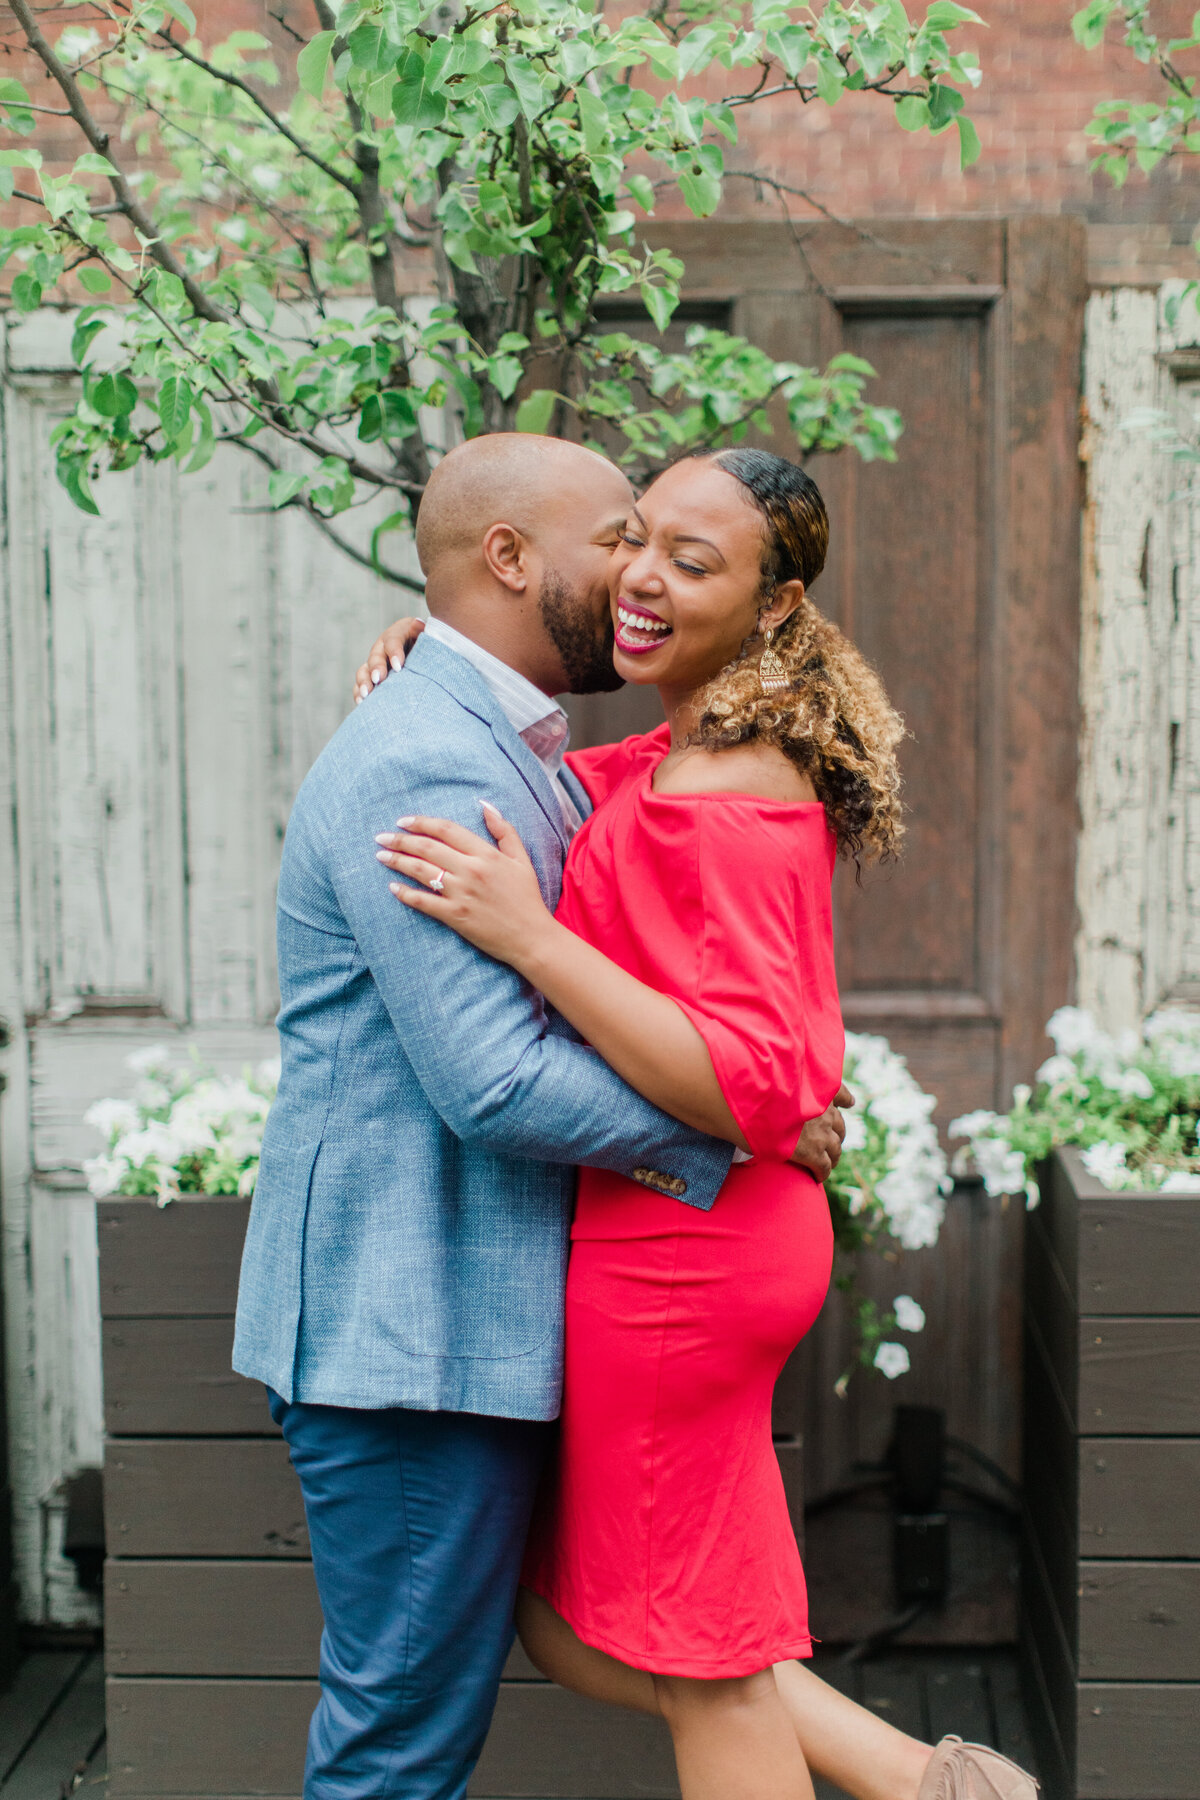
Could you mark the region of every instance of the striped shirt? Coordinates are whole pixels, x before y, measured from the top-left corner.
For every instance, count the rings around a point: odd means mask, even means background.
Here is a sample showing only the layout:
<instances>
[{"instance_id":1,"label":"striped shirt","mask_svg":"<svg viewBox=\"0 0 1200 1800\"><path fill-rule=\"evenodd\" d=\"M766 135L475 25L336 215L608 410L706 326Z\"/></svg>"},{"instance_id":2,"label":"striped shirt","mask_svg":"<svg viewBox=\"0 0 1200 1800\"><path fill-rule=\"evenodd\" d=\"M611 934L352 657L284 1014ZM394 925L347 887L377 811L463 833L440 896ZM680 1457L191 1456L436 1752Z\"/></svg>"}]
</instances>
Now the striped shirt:
<instances>
[{"instance_id":1,"label":"striped shirt","mask_svg":"<svg viewBox=\"0 0 1200 1800\"><path fill-rule=\"evenodd\" d=\"M569 745L570 725L562 708L522 675L469 638L439 619L431 618L425 624L426 633L461 656L477 670L514 729L546 770L560 807L568 838L577 831L583 821L562 779L563 758Z\"/></svg>"}]
</instances>

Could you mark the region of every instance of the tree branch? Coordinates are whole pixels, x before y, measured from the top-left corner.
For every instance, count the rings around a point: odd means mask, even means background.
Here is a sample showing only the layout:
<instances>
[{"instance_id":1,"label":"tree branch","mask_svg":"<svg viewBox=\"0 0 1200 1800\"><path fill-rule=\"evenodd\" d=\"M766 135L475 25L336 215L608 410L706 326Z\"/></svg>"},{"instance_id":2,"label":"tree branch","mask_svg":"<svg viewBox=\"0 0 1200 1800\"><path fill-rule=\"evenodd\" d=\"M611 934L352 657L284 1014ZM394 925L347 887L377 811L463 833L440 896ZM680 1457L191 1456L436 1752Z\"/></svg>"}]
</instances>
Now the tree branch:
<instances>
[{"instance_id":1,"label":"tree branch","mask_svg":"<svg viewBox=\"0 0 1200 1800\"><path fill-rule=\"evenodd\" d=\"M296 496L279 508L271 508L271 512L281 512L293 506L304 512L331 543L352 561L378 575L391 583L423 596L425 592L424 583L404 573L389 568L377 562L334 529L330 521L313 507L310 500L304 496ZM272 472L277 472L280 466L261 446L236 434L224 434L218 441L232 444L249 453Z\"/></svg>"},{"instance_id":2,"label":"tree branch","mask_svg":"<svg viewBox=\"0 0 1200 1800\"><path fill-rule=\"evenodd\" d=\"M338 170L308 146L267 104L246 81L232 72L221 70L205 58L191 51L181 44L164 29L154 34L169 47L173 54L201 69L211 77L241 92L249 98L278 133L329 178L352 194L357 195L357 185L352 177Z\"/></svg>"},{"instance_id":3,"label":"tree branch","mask_svg":"<svg viewBox=\"0 0 1200 1800\"><path fill-rule=\"evenodd\" d=\"M146 242L147 252L159 266L179 279L195 312L202 318L212 323L227 323L230 315L211 301L174 253L162 240L152 219L130 189L127 179L111 155L109 134L103 131L88 109L75 79L62 63L42 32L27 0L9 0L11 9L21 26L30 48L43 64L64 95L71 115L94 150L107 158L115 172L108 178L120 210Z\"/></svg>"}]
</instances>

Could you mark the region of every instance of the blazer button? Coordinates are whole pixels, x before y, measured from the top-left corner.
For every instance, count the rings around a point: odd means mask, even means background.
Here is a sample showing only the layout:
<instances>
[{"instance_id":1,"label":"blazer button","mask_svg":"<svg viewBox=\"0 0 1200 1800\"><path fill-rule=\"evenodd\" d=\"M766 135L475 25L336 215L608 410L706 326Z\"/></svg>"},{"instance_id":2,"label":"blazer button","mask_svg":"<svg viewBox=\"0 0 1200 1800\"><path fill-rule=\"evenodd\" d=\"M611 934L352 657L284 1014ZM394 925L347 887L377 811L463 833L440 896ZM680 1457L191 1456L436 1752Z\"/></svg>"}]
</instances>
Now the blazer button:
<instances>
[{"instance_id":1,"label":"blazer button","mask_svg":"<svg viewBox=\"0 0 1200 1800\"><path fill-rule=\"evenodd\" d=\"M636 1168L633 1173L636 1180L656 1191L676 1197L681 1197L686 1194L688 1184L684 1178L666 1174L662 1172L645 1168Z\"/></svg>"}]
</instances>

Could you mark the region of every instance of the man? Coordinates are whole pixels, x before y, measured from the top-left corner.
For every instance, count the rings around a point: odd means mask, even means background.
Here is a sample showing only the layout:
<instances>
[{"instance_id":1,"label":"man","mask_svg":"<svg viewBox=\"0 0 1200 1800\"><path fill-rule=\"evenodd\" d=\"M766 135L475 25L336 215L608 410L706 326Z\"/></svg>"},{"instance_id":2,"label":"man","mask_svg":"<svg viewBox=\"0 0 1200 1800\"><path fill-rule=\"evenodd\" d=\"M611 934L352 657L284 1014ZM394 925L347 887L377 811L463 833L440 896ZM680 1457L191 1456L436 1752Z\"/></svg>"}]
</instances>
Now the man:
<instances>
[{"instance_id":1,"label":"man","mask_svg":"<svg viewBox=\"0 0 1200 1800\"><path fill-rule=\"evenodd\" d=\"M731 1148L677 1123L637 1096L507 969L392 899L372 841L403 813L433 813L481 830L480 800L492 800L522 835L550 906L557 902L566 847L589 802L562 764L567 722L549 695L613 687L605 569L632 497L624 477L599 455L553 440L514 435L473 440L440 463L423 499L416 537L432 619L399 678L388 680L341 726L301 787L289 825L279 884L282 1080L268 1123L242 1268L234 1367L264 1382L302 1484L322 1609L321 1699L310 1726L306 1800L459 1800L484 1740L510 1639L514 1592L549 1423L559 1410L564 1279L574 1164L611 1168L700 1207L711 1206L729 1166ZM804 1153L828 1169L829 1121Z\"/></svg>"}]
</instances>

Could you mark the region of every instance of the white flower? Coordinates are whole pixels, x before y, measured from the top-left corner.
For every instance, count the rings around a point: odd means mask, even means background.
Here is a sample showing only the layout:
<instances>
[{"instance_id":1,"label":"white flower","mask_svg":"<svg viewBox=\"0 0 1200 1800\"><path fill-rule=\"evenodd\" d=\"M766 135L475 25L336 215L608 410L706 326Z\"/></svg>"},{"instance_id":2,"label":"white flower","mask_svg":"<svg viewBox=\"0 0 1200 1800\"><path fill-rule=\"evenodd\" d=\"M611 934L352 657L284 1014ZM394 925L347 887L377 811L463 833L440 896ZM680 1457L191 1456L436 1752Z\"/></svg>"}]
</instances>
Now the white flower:
<instances>
[{"instance_id":1,"label":"white flower","mask_svg":"<svg viewBox=\"0 0 1200 1800\"><path fill-rule=\"evenodd\" d=\"M120 1135L136 1129L140 1122L140 1116L136 1107L131 1102L110 1098L98 1100L85 1113L84 1122L98 1132L111 1143Z\"/></svg>"},{"instance_id":2,"label":"white flower","mask_svg":"<svg viewBox=\"0 0 1200 1800\"><path fill-rule=\"evenodd\" d=\"M903 1345L893 1342L883 1342L878 1345L874 1358L874 1366L890 1380L908 1372L910 1365L909 1353Z\"/></svg>"},{"instance_id":3,"label":"white flower","mask_svg":"<svg viewBox=\"0 0 1200 1800\"><path fill-rule=\"evenodd\" d=\"M1070 1058L1080 1056L1093 1061L1111 1049L1111 1039L1099 1028L1091 1014L1084 1009L1065 1005L1058 1009L1048 1022L1046 1030L1060 1054Z\"/></svg>"},{"instance_id":4,"label":"white flower","mask_svg":"<svg viewBox=\"0 0 1200 1800\"><path fill-rule=\"evenodd\" d=\"M1122 1067L1114 1063L1109 1063L1098 1070L1099 1078L1105 1087L1126 1097L1141 1098L1152 1098L1154 1090L1152 1082L1142 1069L1134 1067Z\"/></svg>"},{"instance_id":5,"label":"white flower","mask_svg":"<svg viewBox=\"0 0 1200 1800\"><path fill-rule=\"evenodd\" d=\"M845 1132L843 1143L843 1153L851 1153L865 1148L867 1141L867 1132L865 1116L856 1111L851 1111L844 1114Z\"/></svg>"},{"instance_id":6,"label":"white flower","mask_svg":"<svg viewBox=\"0 0 1200 1800\"><path fill-rule=\"evenodd\" d=\"M1105 1142L1092 1145L1082 1151L1081 1160L1088 1173L1106 1186L1118 1188L1124 1185L1123 1179L1127 1172L1127 1162L1126 1149L1123 1145Z\"/></svg>"},{"instance_id":7,"label":"white flower","mask_svg":"<svg viewBox=\"0 0 1200 1800\"><path fill-rule=\"evenodd\" d=\"M1160 1191L1164 1193L1200 1193L1200 1172L1176 1170L1166 1176L1161 1185Z\"/></svg>"},{"instance_id":8,"label":"white flower","mask_svg":"<svg viewBox=\"0 0 1200 1800\"><path fill-rule=\"evenodd\" d=\"M949 1136L973 1139L987 1132L998 1123L999 1115L992 1111L980 1109L952 1120L948 1129Z\"/></svg>"},{"instance_id":9,"label":"white flower","mask_svg":"<svg viewBox=\"0 0 1200 1800\"><path fill-rule=\"evenodd\" d=\"M922 1307L908 1295L898 1295L894 1302L894 1311L897 1327L904 1332L918 1333L924 1329L926 1322L926 1316Z\"/></svg>"},{"instance_id":10,"label":"white flower","mask_svg":"<svg viewBox=\"0 0 1200 1800\"><path fill-rule=\"evenodd\" d=\"M263 1060L255 1071L255 1079L259 1086L273 1096L277 1090L281 1076L281 1061L279 1057Z\"/></svg>"},{"instance_id":11,"label":"white flower","mask_svg":"<svg viewBox=\"0 0 1200 1800\"><path fill-rule=\"evenodd\" d=\"M977 1169L989 1196L996 1197L1023 1191L1026 1182L1025 1159L1022 1152L1012 1147L1006 1138L982 1136L974 1139L972 1145Z\"/></svg>"},{"instance_id":12,"label":"white flower","mask_svg":"<svg viewBox=\"0 0 1200 1800\"><path fill-rule=\"evenodd\" d=\"M1032 1097L1032 1089L1029 1084L1021 1083L1014 1086L1013 1093L1013 1107L1017 1110L1023 1110L1028 1106Z\"/></svg>"},{"instance_id":13,"label":"white flower","mask_svg":"<svg viewBox=\"0 0 1200 1800\"><path fill-rule=\"evenodd\" d=\"M137 1076L147 1078L160 1078L169 1072L171 1064L170 1053L167 1046L160 1043L146 1047L133 1053L126 1058L126 1066Z\"/></svg>"},{"instance_id":14,"label":"white flower","mask_svg":"<svg viewBox=\"0 0 1200 1800\"><path fill-rule=\"evenodd\" d=\"M1060 1054L1055 1054L1045 1061L1037 1071L1037 1080L1049 1087L1069 1090L1082 1089L1083 1085L1077 1065L1070 1057Z\"/></svg>"},{"instance_id":15,"label":"white flower","mask_svg":"<svg viewBox=\"0 0 1200 1800\"><path fill-rule=\"evenodd\" d=\"M118 1192L122 1178L130 1167L124 1158L100 1156L83 1160L82 1167L89 1191L96 1199Z\"/></svg>"}]
</instances>

